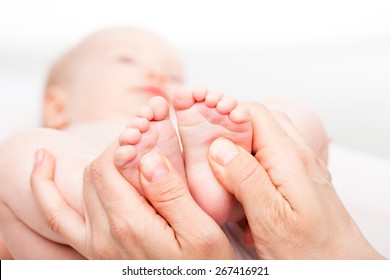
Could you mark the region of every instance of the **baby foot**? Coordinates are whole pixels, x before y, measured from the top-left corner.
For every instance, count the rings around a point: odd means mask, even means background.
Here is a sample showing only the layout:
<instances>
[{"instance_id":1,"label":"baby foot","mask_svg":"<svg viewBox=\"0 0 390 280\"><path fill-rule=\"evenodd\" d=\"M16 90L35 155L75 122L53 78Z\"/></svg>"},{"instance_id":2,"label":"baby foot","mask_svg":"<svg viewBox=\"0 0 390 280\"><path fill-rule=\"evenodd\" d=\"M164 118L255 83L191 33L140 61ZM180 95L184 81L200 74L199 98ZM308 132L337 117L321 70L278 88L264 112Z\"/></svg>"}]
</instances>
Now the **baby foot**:
<instances>
[{"instance_id":1,"label":"baby foot","mask_svg":"<svg viewBox=\"0 0 390 280\"><path fill-rule=\"evenodd\" d=\"M249 151L251 150L252 134L252 130L249 113L244 107L238 106L236 100L217 93L211 93L203 88L199 88L192 91L183 88L176 91L173 99L173 105L175 109L177 118L180 136L183 147L184 158L187 178L192 195L201 208L221 225L230 220L241 218L243 217L243 211L239 204L230 193L229 193L222 187L214 176L208 162L208 151L211 144L214 140L220 137L225 137Z\"/></svg>"},{"instance_id":2,"label":"baby foot","mask_svg":"<svg viewBox=\"0 0 390 280\"><path fill-rule=\"evenodd\" d=\"M148 106L143 106L134 119L120 135L118 140L120 146L116 151L114 155L114 161L118 169L127 180L143 194L142 188L140 184L138 164L143 155L152 151L158 152L168 158L175 168L185 177L185 171L179 141L175 130L169 118L169 107L167 102L164 98L157 96L150 99Z\"/></svg>"}]
</instances>

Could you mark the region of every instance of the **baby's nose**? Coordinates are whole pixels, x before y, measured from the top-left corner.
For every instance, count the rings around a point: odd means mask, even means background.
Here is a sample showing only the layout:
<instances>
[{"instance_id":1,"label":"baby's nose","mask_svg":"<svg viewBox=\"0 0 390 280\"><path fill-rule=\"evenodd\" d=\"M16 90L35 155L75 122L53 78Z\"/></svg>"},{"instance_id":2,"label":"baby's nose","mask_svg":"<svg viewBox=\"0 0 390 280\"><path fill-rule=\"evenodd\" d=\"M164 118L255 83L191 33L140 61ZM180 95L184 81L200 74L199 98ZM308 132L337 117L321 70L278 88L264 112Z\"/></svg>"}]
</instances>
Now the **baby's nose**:
<instances>
[{"instance_id":1,"label":"baby's nose","mask_svg":"<svg viewBox=\"0 0 390 280\"><path fill-rule=\"evenodd\" d=\"M167 79L166 75L163 72L156 69L149 69L146 74L148 79L154 82L161 83L165 83Z\"/></svg>"}]
</instances>

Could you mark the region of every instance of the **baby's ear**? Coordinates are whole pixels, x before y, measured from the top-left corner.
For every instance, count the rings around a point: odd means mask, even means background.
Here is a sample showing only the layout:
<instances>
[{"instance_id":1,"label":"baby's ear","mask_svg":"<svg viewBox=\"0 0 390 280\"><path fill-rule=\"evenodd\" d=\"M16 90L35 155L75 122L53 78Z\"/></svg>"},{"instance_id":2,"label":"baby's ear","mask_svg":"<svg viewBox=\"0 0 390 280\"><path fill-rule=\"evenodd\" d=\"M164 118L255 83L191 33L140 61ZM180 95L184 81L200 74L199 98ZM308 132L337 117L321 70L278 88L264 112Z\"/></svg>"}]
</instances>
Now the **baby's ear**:
<instances>
[{"instance_id":1,"label":"baby's ear","mask_svg":"<svg viewBox=\"0 0 390 280\"><path fill-rule=\"evenodd\" d=\"M68 125L70 120L68 114L66 106L68 97L67 91L59 87L53 86L46 88L44 99L43 110L43 125L50 128L61 129Z\"/></svg>"}]
</instances>

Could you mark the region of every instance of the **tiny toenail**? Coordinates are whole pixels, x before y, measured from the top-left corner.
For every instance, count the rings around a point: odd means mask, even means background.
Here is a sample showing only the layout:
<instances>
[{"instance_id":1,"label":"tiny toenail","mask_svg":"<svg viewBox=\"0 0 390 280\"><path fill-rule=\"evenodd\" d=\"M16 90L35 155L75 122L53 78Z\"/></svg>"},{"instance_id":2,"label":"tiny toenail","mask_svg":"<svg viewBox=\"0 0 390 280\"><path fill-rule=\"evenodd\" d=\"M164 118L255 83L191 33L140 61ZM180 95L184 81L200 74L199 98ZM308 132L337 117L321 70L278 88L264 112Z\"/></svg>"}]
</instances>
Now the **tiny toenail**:
<instances>
[{"instance_id":1,"label":"tiny toenail","mask_svg":"<svg viewBox=\"0 0 390 280\"><path fill-rule=\"evenodd\" d=\"M233 143L229 140L225 138L219 138L212 143L210 147L210 154L213 159L218 163L222 165L226 165L238 155L239 151L235 144Z\"/></svg>"},{"instance_id":2,"label":"tiny toenail","mask_svg":"<svg viewBox=\"0 0 390 280\"><path fill-rule=\"evenodd\" d=\"M163 178L168 174L169 170L166 164L162 158L156 153L152 152L143 156L143 157L140 162L140 170L143 175L147 181L151 182L155 182Z\"/></svg>"}]
</instances>

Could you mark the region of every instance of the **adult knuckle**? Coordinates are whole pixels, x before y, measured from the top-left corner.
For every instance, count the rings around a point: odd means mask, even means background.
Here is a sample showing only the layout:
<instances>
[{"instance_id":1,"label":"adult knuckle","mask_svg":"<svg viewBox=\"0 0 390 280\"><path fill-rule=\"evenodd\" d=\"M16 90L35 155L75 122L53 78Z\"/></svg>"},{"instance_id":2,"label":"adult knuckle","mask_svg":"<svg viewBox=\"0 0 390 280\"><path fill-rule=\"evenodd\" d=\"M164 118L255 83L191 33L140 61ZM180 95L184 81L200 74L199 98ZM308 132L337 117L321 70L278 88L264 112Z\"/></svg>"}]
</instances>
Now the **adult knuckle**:
<instances>
[{"instance_id":1,"label":"adult knuckle","mask_svg":"<svg viewBox=\"0 0 390 280\"><path fill-rule=\"evenodd\" d=\"M143 241L137 239L144 239L147 235L144 228L140 224L136 224L132 222L131 217L119 215L115 218L114 216L111 220L110 225L110 234L115 241L119 244L125 245L132 241L137 243ZM136 217L142 217L141 215ZM142 238L139 237L142 236Z\"/></svg>"},{"instance_id":2,"label":"adult knuckle","mask_svg":"<svg viewBox=\"0 0 390 280\"><path fill-rule=\"evenodd\" d=\"M245 163L240 166L239 167L236 174L233 174L233 176L232 180L234 180L235 184L235 189L242 193L245 192L251 191L254 187L257 187L257 185L261 179L259 176L259 166L250 162L252 163Z\"/></svg>"},{"instance_id":3,"label":"adult knuckle","mask_svg":"<svg viewBox=\"0 0 390 280\"><path fill-rule=\"evenodd\" d=\"M192 241L191 241L195 247L200 248L212 248L218 245L215 244L218 244L220 240L219 236L216 232L213 227L203 227L198 230L197 234L193 233L192 237L193 237Z\"/></svg>"},{"instance_id":4,"label":"adult knuckle","mask_svg":"<svg viewBox=\"0 0 390 280\"><path fill-rule=\"evenodd\" d=\"M104 175L104 166L102 162L98 159L97 159L93 161L85 168L84 172L84 176L94 182L102 180Z\"/></svg>"},{"instance_id":5,"label":"adult knuckle","mask_svg":"<svg viewBox=\"0 0 390 280\"><path fill-rule=\"evenodd\" d=\"M216 235L213 231L212 235L210 230L210 234L209 234L205 236L207 238L204 241L203 246L209 248L219 248L219 244L221 243L222 237L221 239L220 235Z\"/></svg>"},{"instance_id":6,"label":"adult knuckle","mask_svg":"<svg viewBox=\"0 0 390 280\"><path fill-rule=\"evenodd\" d=\"M123 219L115 219L115 220L110 226L110 232L114 239L120 241L122 241L127 234L129 230L128 223Z\"/></svg>"},{"instance_id":7,"label":"adult knuckle","mask_svg":"<svg viewBox=\"0 0 390 280\"><path fill-rule=\"evenodd\" d=\"M45 213L45 221L48 226L52 232L56 233L54 234L59 234L60 232L60 225L58 216L55 211L52 213Z\"/></svg>"},{"instance_id":8,"label":"adult knuckle","mask_svg":"<svg viewBox=\"0 0 390 280\"><path fill-rule=\"evenodd\" d=\"M320 175L329 180L331 180L331 175L322 161L318 156L316 156L312 150L308 148L302 148L297 151L298 155L301 165L300 165L306 174L310 174L314 175L319 173Z\"/></svg>"},{"instance_id":9,"label":"adult knuckle","mask_svg":"<svg viewBox=\"0 0 390 280\"><path fill-rule=\"evenodd\" d=\"M107 259L109 254L110 254L110 251L108 247L108 243L106 239L104 238L97 238L95 237L92 241L92 246L93 256L97 259Z\"/></svg>"},{"instance_id":10,"label":"adult knuckle","mask_svg":"<svg viewBox=\"0 0 390 280\"><path fill-rule=\"evenodd\" d=\"M297 147L295 151L295 156L298 160L297 161L296 168L301 168L306 172L309 170L313 163L313 157L311 152L308 148L302 147Z\"/></svg>"},{"instance_id":11,"label":"adult knuckle","mask_svg":"<svg viewBox=\"0 0 390 280\"><path fill-rule=\"evenodd\" d=\"M202 248L202 250L200 258L208 259L213 258L213 259L217 257L219 258L221 257L225 258L229 256L224 255L220 255L221 251L225 249L229 246L229 242L227 240L225 235L214 232L212 236L210 235L206 237L208 238L203 240L203 242L196 248Z\"/></svg>"},{"instance_id":12,"label":"adult knuckle","mask_svg":"<svg viewBox=\"0 0 390 280\"><path fill-rule=\"evenodd\" d=\"M158 194L156 197L155 202L160 203L166 203L180 200L180 199L186 195L186 189L178 184L172 183L173 184L169 183L165 185L167 186L159 189Z\"/></svg>"},{"instance_id":13,"label":"adult knuckle","mask_svg":"<svg viewBox=\"0 0 390 280\"><path fill-rule=\"evenodd\" d=\"M282 241L286 239L286 237L298 227L298 220L295 216L289 205L285 203L278 203L278 199L276 199L277 191L275 191L275 195L269 197L269 199L262 201L263 207L262 207L264 212L263 215L256 215L252 217L251 224L258 229L254 233L257 239L262 240L267 243L271 243L276 242L276 240Z\"/></svg>"}]
</instances>

